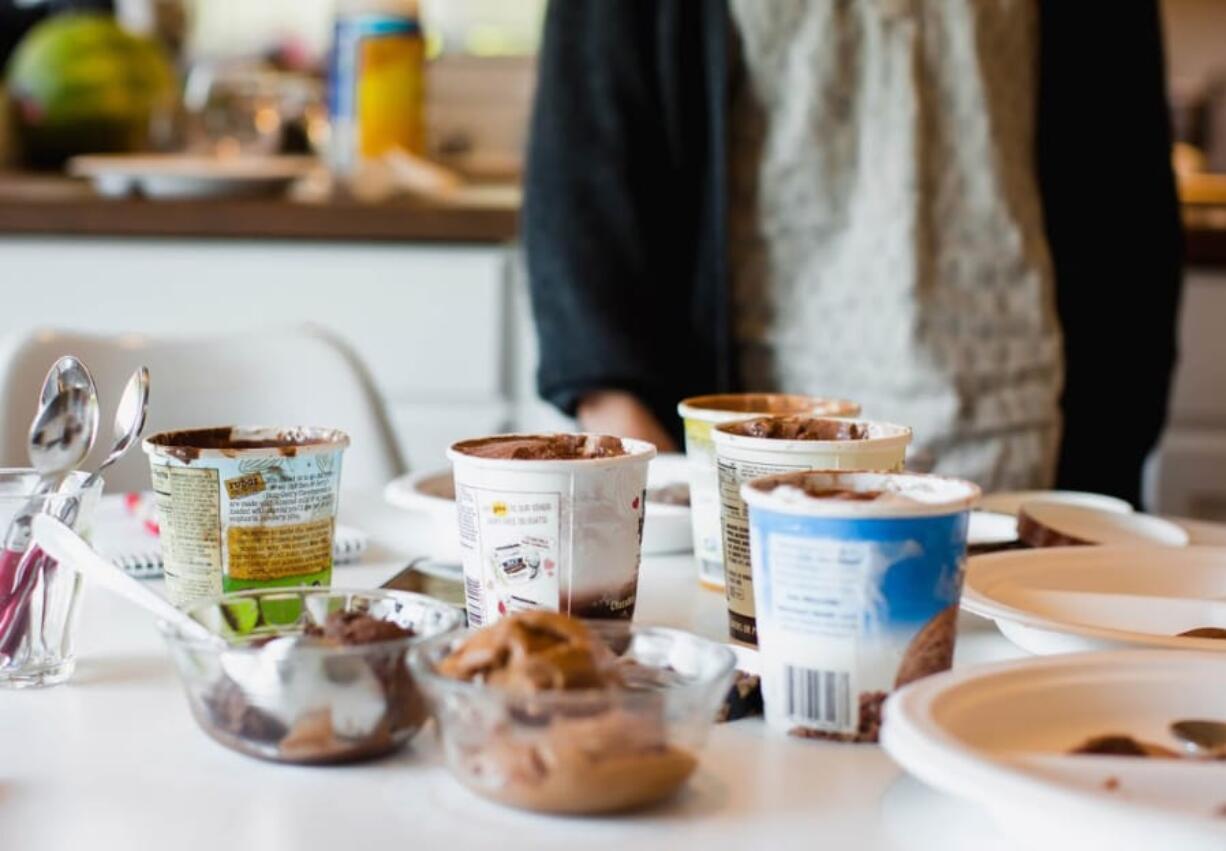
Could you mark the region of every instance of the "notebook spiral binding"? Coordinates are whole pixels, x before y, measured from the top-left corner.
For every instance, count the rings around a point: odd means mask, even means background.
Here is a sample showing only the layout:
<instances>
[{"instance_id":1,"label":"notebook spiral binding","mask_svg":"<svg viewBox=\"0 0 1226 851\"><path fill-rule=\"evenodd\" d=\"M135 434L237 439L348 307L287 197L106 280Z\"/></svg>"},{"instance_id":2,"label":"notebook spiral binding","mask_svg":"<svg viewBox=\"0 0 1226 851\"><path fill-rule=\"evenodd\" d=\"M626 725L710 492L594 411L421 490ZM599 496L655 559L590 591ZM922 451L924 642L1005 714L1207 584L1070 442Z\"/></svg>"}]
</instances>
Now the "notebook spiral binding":
<instances>
[{"instance_id":1,"label":"notebook spiral binding","mask_svg":"<svg viewBox=\"0 0 1226 851\"><path fill-rule=\"evenodd\" d=\"M112 563L134 578L143 579L160 577L163 573L163 565L160 547L155 545L141 551L129 551L111 556ZM333 553L334 565L346 564L356 562L367 547L368 542L366 535L358 530L338 527L335 534L333 545Z\"/></svg>"}]
</instances>

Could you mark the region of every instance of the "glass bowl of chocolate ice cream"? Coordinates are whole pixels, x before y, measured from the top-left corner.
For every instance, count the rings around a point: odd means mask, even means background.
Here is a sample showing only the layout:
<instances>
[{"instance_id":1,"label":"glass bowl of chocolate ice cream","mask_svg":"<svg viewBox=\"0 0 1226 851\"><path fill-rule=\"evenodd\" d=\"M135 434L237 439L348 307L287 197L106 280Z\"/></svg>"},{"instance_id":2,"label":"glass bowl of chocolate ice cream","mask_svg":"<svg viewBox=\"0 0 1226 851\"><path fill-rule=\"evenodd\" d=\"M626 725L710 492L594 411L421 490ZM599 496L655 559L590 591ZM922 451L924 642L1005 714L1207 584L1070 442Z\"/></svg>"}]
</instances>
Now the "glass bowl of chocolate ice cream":
<instances>
[{"instance_id":1,"label":"glass bowl of chocolate ice cream","mask_svg":"<svg viewBox=\"0 0 1226 851\"><path fill-rule=\"evenodd\" d=\"M409 657L416 679L432 705L447 765L458 779L477 794L509 806L541 812L569 814L611 813L649 806L677 793L697 767L699 754L734 673L735 659L727 647L678 630L639 626L617 621L583 621L549 611L518 612L481 630L446 635L420 643Z\"/></svg>"},{"instance_id":2,"label":"glass bowl of chocolate ice cream","mask_svg":"<svg viewBox=\"0 0 1226 851\"><path fill-rule=\"evenodd\" d=\"M406 657L413 645L459 628L462 616L454 607L422 595L388 590L350 590L303 587L261 589L228 594L193 606L188 613L220 638L215 643L184 634L165 621L161 626L186 689L192 713L204 731L223 745L249 755L284 763L319 764L347 762L376 757L394 751L416 733L428 716L426 705L409 672Z\"/></svg>"}]
</instances>

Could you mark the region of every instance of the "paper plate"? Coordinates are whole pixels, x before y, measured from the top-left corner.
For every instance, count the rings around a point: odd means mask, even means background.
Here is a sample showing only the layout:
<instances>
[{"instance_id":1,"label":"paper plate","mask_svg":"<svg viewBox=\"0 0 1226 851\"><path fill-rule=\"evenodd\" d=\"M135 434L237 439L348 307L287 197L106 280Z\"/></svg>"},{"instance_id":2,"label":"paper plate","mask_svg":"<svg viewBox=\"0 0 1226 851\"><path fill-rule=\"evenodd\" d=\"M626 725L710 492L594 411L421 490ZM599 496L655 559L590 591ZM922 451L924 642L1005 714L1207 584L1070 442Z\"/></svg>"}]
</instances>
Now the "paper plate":
<instances>
[{"instance_id":1,"label":"paper plate","mask_svg":"<svg viewBox=\"0 0 1226 851\"><path fill-rule=\"evenodd\" d=\"M1166 730L1172 721L1185 718L1226 718L1222 681L1224 659L1218 654L1131 651L1068 655L959 670L922 679L891 696L885 706L881 745L907 772L939 790L980 803L998 820L1003 832L1023 847L1049 849L1226 849L1226 762L1069 755L1067 751L1098 735L1122 734L1175 749L1179 746Z\"/></svg>"},{"instance_id":2,"label":"paper plate","mask_svg":"<svg viewBox=\"0 0 1226 851\"><path fill-rule=\"evenodd\" d=\"M454 488L451 470L412 473L398 478L385 486L384 497L387 502L399 508L424 514L431 519L432 538L430 555L437 559L457 563L461 561L454 501ZM646 555L658 555L690 551L692 545L689 506L665 504L648 500L643 528L642 552ZM656 456L648 467L648 489L688 483L688 468L685 456L671 453Z\"/></svg>"},{"instance_id":3,"label":"paper plate","mask_svg":"<svg viewBox=\"0 0 1226 851\"><path fill-rule=\"evenodd\" d=\"M1186 530L1168 520L1142 513L1126 513L1094 507L1047 501L1032 501L1022 505L1017 516L1018 535L1028 545L1038 547L1074 545L1153 545L1182 547L1189 543L1189 536Z\"/></svg>"},{"instance_id":4,"label":"paper plate","mask_svg":"<svg viewBox=\"0 0 1226 851\"><path fill-rule=\"evenodd\" d=\"M645 555L658 555L689 552L693 546L689 505L672 505L648 499L644 523L642 548ZM688 495L689 490L689 466L685 455L677 453L658 454L651 462L648 471L648 490L682 485Z\"/></svg>"},{"instance_id":5,"label":"paper plate","mask_svg":"<svg viewBox=\"0 0 1226 851\"><path fill-rule=\"evenodd\" d=\"M1034 654L1046 654L1131 647L1152 647L1226 652L1226 639L1179 637L1178 633L1202 627L1226 627L1226 548L1220 547L1091 547L1079 546L1016 551L974 557L969 561L960 605L969 612L992 619L1011 642ZM1226 689L1223 685L1223 705L1226 712Z\"/></svg>"},{"instance_id":6,"label":"paper plate","mask_svg":"<svg viewBox=\"0 0 1226 851\"><path fill-rule=\"evenodd\" d=\"M1052 502L1096 508L1128 514L1134 510L1127 501L1106 495L1076 491L1034 490L1030 491L1000 492L983 495L978 504L978 508L983 511L1016 515L1023 504L1036 501Z\"/></svg>"}]
</instances>

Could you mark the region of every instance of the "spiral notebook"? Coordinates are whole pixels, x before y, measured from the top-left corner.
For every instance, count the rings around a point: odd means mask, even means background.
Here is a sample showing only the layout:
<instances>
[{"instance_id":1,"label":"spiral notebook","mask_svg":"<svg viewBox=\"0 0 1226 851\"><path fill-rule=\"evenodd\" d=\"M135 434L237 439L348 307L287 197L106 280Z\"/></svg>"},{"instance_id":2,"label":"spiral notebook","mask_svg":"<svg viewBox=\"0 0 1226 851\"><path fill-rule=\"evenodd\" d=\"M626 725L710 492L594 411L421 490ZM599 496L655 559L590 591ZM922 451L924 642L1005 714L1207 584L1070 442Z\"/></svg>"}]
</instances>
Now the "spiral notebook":
<instances>
[{"instance_id":1,"label":"spiral notebook","mask_svg":"<svg viewBox=\"0 0 1226 851\"><path fill-rule=\"evenodd\" d=\"M154 578L162 575L163 567L160 543L156 538L149 536L144 542L132 542L127 546L116 546L116 542L96 545L100 552L128 574L137 578ZM335 530L333 546L334 564L339 565L357 562L367 547L367 536L359 530L349 527L338 525Z\"/></svg>"}]
</instances>

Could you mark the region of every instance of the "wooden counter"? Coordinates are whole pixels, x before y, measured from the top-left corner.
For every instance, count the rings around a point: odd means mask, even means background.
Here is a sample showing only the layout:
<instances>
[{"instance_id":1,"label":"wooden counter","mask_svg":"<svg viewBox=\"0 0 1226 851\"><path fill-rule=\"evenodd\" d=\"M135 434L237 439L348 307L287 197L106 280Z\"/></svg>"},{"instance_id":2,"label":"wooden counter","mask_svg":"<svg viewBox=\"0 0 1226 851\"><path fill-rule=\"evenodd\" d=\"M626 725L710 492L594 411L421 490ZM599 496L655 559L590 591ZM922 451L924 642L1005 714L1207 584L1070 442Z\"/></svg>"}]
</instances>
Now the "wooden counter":
<instances>
[{"instance_id":1,"label":"wooden counter","mask_svg":"<svg viewBox=\"0 0 1226 851\"><path fill-rule=\"evenodd\" d=\"M299 239L303 240L500 243L516 238L520 195L516 186L474 186L447 204L410 199L370 204L351 200L308 202L279 199L160 201L100 198L86 183L62 177L0 173L0 234L28 234L106 236ZM1184 209L1187 261L1190 266L1226 267L1226 206L1187 204Z\"/></svg>"},{"instance_id":2,"label":"wooden counter","mask_svg":"<svg viewBox=\"0 0 1226 851\"><path fill-rule=\"evenodd\" d=\"M110 199L97 196L87 184L66 177L0 174L0 235L25 234L104 236L175 237L475 243L500 243L512 240L517 232L519 193L515 186L471 187L453 201L442 203L407 199L375 203L341 200L303 202L286 199L170 200Z\"/></svg>"}]
</instances>

